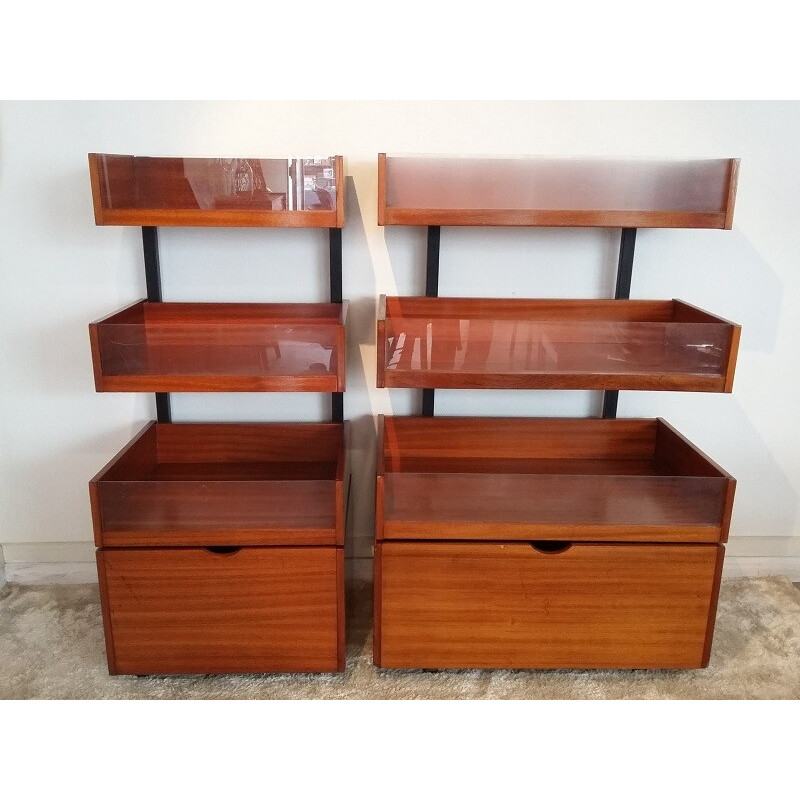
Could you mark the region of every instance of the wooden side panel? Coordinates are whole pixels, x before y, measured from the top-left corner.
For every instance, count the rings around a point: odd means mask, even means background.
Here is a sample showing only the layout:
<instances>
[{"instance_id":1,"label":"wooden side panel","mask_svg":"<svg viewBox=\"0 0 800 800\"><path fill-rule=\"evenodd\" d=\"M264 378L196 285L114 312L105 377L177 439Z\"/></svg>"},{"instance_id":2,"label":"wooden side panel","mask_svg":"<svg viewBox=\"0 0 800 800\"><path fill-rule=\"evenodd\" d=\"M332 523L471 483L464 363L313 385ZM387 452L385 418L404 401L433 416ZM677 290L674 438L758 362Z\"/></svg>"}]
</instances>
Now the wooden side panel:
<instances>
[{"instance_id":1,"label":"wooden side panel","mask_svg":"<svg viewBox=\"0 0 800 800\"><path fill-rule=\"evenodd\" d=\"M528 544L383 542L380 563L380 643L379 664L388 668L695 668L703 666L715 592L718 588L719 545L574 544L559 552L541 552Z\"/></svg>"},{"instance_id":2,"label":"wooden side panel","mask_svg":"<svg viewBox=\"0 0 800 800\"><path fill-rule=\"evenodd\" d=\"M339 638L341 606L340 549L334 547L280 548L246 548L230 553L214 553L200 548L108 549L98 551L98 562L105 588L105 608L112 637L116 672L124 674L159 674L265 672L323 672L340 670Z\"/></svg>"},{"instance_id":3,"label":"wooden side panel","mask_svg":"<svg viewBox=\"0 0 800 800\"><path fill-rule=\"evenodd\" d=\"M383 545L380 541L376 541L374 549L373 568L373 662L376 667L383 667L382 656L382 602L383 586L382 567Z\"/></svg>"}]
</instances>

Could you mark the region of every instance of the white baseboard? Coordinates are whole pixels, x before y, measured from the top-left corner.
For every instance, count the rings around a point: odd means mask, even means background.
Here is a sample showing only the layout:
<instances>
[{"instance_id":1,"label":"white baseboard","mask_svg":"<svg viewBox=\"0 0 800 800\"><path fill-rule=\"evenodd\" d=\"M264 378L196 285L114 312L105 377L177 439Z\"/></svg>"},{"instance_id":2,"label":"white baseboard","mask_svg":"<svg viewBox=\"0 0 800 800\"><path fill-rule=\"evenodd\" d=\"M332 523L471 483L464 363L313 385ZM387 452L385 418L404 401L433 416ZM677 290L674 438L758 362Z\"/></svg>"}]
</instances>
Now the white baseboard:
<instances>
[{"instance_id":1,"label":"white baseboard","mask_svg":"<svg viewBox=\"0 0 800 800\"><path fill-rule=\"evenodd\" d=\"M8 582L28 585L92 583L97 581L96 562L13 562L5 564L5 575ZM782 575L796 582L800 581L800 557L751 557L727 556L724 563L723 578ZM372 581L372 558L347 558L346 563L346 576L348 580L365 581Z\"/></svg>"},{"instance_id":2,"label":"white baseboard","mask_svg":"<svg viewBox=\"0 0 800 800\"><path fill-rule=\"evenodd\" d=\"M723 568L723 578L766 576L782 575L795 582L800 582L800 557L760 557L738 556L726 556Z\"/></svg>"}]
</instances>

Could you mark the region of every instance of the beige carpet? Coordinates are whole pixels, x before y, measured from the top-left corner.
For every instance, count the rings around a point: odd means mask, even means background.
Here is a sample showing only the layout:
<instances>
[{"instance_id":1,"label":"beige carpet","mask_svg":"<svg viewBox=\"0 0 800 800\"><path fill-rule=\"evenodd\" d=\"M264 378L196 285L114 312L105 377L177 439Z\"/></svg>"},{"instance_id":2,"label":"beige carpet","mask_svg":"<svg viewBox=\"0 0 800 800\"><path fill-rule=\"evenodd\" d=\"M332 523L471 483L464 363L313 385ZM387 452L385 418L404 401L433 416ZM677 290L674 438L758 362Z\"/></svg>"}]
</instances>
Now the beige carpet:
<instances>
[{"instance_id":1,"label":"beige carpet","mask_svg":"<svg viewBox=\"0 0 800 800\"><path fill-rule=\"evenodd\" d=\"M485 671L477 670L430 672L375 669L371 664L370 589L363 586L352 591L349 600L348 641L348 669L343 675L214 676L161 678L109 677L106 669L97 586L7 586L0 600L0 698L37 698L266 699L271 698L344 699L379 698L560 699L581 698L710 699L800 699L800 593L786 578L747 578L723 582L711 665L703 671Z\"/></svg>"}]
</instances>

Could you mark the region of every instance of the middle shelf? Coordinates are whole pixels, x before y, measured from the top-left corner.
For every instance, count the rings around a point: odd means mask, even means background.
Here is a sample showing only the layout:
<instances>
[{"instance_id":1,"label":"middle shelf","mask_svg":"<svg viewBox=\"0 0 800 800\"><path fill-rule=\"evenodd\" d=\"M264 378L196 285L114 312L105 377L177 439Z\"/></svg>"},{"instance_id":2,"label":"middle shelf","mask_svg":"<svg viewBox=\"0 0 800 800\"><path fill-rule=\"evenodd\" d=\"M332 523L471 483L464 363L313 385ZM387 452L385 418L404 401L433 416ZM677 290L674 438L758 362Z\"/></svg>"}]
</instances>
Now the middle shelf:
<instances>
[{"instance_id":1,"label":"middle shelf","mask_svg":"<svg viewBox=\"0 0 800 800\"><path fill-rule=\"evenodd\" d=\"M188 303L140 301L89 326L96 387L98 391L185 392L211 392L263 391L335 393L345 390L345 321L348 303Z\"/></svg>"},{"instance_id":2,"label":"middle shelf","mask_svg":"<svg viewBox=\"0 0 800 800\"><path fill-rule=\"evenodd\" d=\"M379 387L440 388L667 390L731 392L741 327L679 300L550 300L382 296L378 319L378 383Z\"/></svg>"}]
</instances>

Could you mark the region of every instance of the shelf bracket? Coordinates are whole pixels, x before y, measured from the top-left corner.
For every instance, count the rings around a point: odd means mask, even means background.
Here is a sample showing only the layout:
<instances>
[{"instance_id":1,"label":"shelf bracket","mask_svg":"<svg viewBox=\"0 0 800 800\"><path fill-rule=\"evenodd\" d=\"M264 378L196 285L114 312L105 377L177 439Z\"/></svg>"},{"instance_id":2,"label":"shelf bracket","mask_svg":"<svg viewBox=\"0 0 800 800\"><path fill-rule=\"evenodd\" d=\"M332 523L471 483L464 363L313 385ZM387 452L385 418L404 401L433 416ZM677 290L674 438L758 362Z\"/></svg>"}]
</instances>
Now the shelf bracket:
<instances>
[{"instance_id":1,"label":"shelf bracket","mask_svg":"<svg viewBox=\"0 0 800 800\"><path fill-rule=\"evenodd\" d=\"M343 303L342 270L342 228L329 228L329 263L330 303ZM344 422L343 399L343 392L336 392L331 394L331 422L340 423Z\"/></svg>"},{"instance_id":2,"label":"shelf bracket","mask_svg":"<svg viewBox=\"0 0 800 800\"><path fill-rule=\"evenodd\" d=\"M637 228L623 228L621 232L619 258L615 291L615 299L629 299L631 286L633 262ZM602 419L613 419L617 417L619 390L606 390L603 394L603 402Z\"/></svg>"},{"instance_id":3,"label":"shelf bracket","mask_svg":"<svg viewBox=\"0 0 800 800\"><path fill-rule=\"evenodd\" d=\"M147 295L148 302L162 302L162 294L158 239L158 229L154 226L142 226L142 236ZM155 393L157 422L168 423L172 421L170 401L170 395L166 393Z\"/></svg>"},{"instance_id":4,"label":"shelf bracket","mask_svg":"<svg viewBox=\"0 0 800 800\"><path fill-rule=\"evenodd\" d=\"M427 233L426 282L425 297L438 297L439 283L440 240L441 232L440 226L428 226ZM435 389L423 389L422 404L422 417L434 417Z\"/></svg>"}]
</instances>

